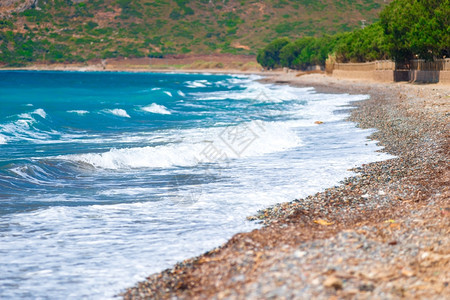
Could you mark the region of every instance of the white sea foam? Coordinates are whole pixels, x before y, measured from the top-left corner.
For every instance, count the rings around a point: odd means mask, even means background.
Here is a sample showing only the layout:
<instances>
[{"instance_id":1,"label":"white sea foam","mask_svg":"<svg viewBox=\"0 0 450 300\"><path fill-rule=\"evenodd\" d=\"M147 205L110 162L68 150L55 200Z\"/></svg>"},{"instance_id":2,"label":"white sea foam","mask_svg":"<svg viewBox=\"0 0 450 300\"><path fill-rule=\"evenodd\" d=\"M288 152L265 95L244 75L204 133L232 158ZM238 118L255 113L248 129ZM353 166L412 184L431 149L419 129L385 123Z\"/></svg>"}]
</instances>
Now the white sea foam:
<instances>
[{"instance_id":1,"label":"white sea foam","mask_svg":"<svg viewBox=\"0 0 450 300\"><path fill-rule=\"evenodd\" d=\"M28 121L29 119L33 123L36 121L32 115L37 115L44 119L47 117L47 114L44 109L39 108L29 113L25 113L19 114L19 118L21 118Z\"/></svg>"},{"instance_id":2,"label":"white sea foam","mask_svg":"<svg viewBox=\"0 0 450 300\"><path fill-rule=\"evenodd\" d=\"M202 149L200 145L179 145L175 146L168 146L146 147L134 148L112 149L110 151L103 153L92 153L77 155L63 156L57 157L60 159L66 159L81 162L92 165L97 168L110 169L148 168L167 168L175 166L190 166L195 165L195 153L200 152Z\"/></svg>"},{"instance_id":3,"label":"white sea foam","mask_svg":"<svg viewBox=\"0 0 450 300\"><path fill-rule=\"evenodd\" d=\"M17 120L17 123L25 124L25 123L29 125L33 124L36 120L32 117L31 113L23 113L18 115L18 117L21 119Z\"/></svg>"},{"instance_id":4,"label":"white sea foam","mask_svg":"<svg viewBox=\"0 0 450 300\"><path fill-rule=\"evenodd\" d=\"M106 110L110 113L117 116L122 117L130 118L129 114L125 111L127 110L121 109L109 109L111 110Z\"/></svg>"},{"instance_id":5,"label":"white sea foam","mask_svg":"<svg viewBox=\"0 0 450 300\"><path fill-rule=\"evenodd\" d=\"M144 111L157 114L161 114L170 115L171 113L165 106L156 104L157 103L153 103L150 105L142 108L143 112Z\"/></svg>"},{"instance_id":6,"label":"white sea foam","mask_svg":"<svg viewBox=\"0 0 450 300\"><path fill-rule=\"evenodd\" d=\"M301 139L288 127L281 123L256 121L252 121L235 126L213 128L201 130L186 130L177 138L183 142L153 147L140 147L115 149L102 153L91 153L75 155L60 156L56 158L89 164L97 168L110 169L153 168L167 168L179 166L194 166L200 163L223 163L230 159L237 159L245 157L259 156L264 154L282 151L301 145Z\"/></svg>"},{"instance_id":7,"label":"white sea foam","mask_svg":"<svg viewBox=\"0 0 450 300\"><path fill-rule=\"evenodd\" d=\"M239 100L249 100L261 102L277 103L285 101L299 100L299 94L306 94L313 91L313 88L295 88L287 86L264 85L257 82L252 82L245 85L245 89L241 90L220 91L207 93L199 93L193 94L200 100L222 100L226 99Z\"/></svg>"},{"instance_id":8,"label":"white sea foam","mask_svg":"<svg viewBox=\"0 0 450 300\"><path fill-rule=\"evenodd\" d=\"M0 136L0 145L3 144L7 144L7 140L5 136L1 135Z\"/></svg>"},{"instance_id":9,"label":"white sea foam","mask_svg":"<svg viewBox=\"0 0 450 300\"><path fill-rule=\"evenodd\" d=\"M140 194L153 192L156 189L152 188L143 188L135 187L133 188L111 189L103 191L100 192L99 195L111 196L116 195L132 195L130 196L138 195Z\"/></svg>"},{"instance_id":10,"label":"white sea foam","mask_svg":"<svg viewBox=\"0 0 450 300\"><path fill-rule=\"evenodd\" d=\"M206 80L197 80L193 81L186 81L186 86L190 88L194 88L205 87L209 85L211 85L211 83Z\"/></svg>"},{"instance_id":11,"label":"white sea foam","mask_svg":"<svg viewBox=\"0 0 450 300\"><path fill-rule=\"evenodd\" d=\"M302 97L307 102L306 106L304 103L292 103L292 114L302 117L293 122L299 122L307 125L312 124L317 121L328 122L335 121L343 119L342 114L336 114L335 111L341 108L349 108L348 104L354 101L366 100L369 97L365 95L351 95L343 94L341 95L309 94Z\"/></svg>"},{"instance_id":12,"label":"white sea foam","mask_svg":"<svg viewBox=\"0 0 450 300\"><path fill-rule=\"evenodd\" d=\"M177 94L183 97L187 96L184 94L186 93L184 93L180 90L176 93L179 93Z\"/></svg>"},{"instance_id":13,"label":"white sea foam","mask_svg":"<svg viewBox=\"0 0 450 300\"><path fill-rule=\"evenodd\" d=\"M80 115L84 115L89 113L89 111L83 110L70 110L66 112L70 113L74 113Z\"/></svg>"},{"instance_id":14,"label":"white sea foam","mask_svg":"<svg viewBox=\"0 0 450 300\"><path fill-rule=\"evenodd\" d=\"M164 93L171 97L173 97L172 93L168 91L164 91Z\"/></svg>"},{"instance_id":15,"label":"white sea foam","mask_svg":"<svg viewBox=\"0 0 450 300\"><path fill-rule=\"evenodd\" d=\"M32 112L34 114L36 114L45 119L47 115L46 113L43 109L39 108Z\"/></svg>"}]
</instances>

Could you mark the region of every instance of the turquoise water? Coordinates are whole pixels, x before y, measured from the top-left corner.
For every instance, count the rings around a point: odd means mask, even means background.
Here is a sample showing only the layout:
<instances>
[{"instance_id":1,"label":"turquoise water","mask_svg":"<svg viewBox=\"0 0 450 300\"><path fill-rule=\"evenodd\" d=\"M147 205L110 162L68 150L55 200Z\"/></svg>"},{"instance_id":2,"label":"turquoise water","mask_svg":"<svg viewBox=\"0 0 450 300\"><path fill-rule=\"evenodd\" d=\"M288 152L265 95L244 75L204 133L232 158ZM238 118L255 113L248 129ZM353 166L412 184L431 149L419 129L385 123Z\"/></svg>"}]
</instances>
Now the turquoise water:
<instances>
[{"instance_id":1,"label":"turquoise water","mask_svg":"<svg viewBox=\"0 0 450 300\"><path fill-rule=\"evenodd\" d=\"M320 94L313 89L261 84L256 76L243 76L200 74L149 74L61 72L15 72L3 71L0 77L0 298L74 298L107 299L150 274L171 266L175 262L201 253L221 244L237 232L257 228L257 224L245 221L245 217L268 205L308 195L333 185L350 174L348 168L372 161L386 159L386 155L376 152L379 148L366 138L372 131L357 129L353 123L343 121L347 114L334 112L352 101L366 99L366 95ZM325 122L319 126L315 121Z\"/></svg>"}]
</instances>

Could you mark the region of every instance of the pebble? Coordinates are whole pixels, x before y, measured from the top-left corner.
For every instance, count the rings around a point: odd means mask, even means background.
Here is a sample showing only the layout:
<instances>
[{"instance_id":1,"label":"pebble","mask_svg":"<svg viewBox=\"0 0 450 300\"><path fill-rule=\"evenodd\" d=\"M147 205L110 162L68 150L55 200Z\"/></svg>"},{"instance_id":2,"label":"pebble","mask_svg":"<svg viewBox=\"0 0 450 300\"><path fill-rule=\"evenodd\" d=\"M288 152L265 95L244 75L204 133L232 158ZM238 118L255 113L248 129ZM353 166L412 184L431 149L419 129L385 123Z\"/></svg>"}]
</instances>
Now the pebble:
<instances>
[{"instance_id":1,"label":"pebble","mask_svg":"<svg viewBox=\"0 0 450 300\"><path fill-rule=\"evenodd\" d=\"M324 286L329 288L331 287L337 290L339 290L343 288L343 284L341 280L333 276L330 276L325 280L323 284Z\"/></svg>"}]
</instances>

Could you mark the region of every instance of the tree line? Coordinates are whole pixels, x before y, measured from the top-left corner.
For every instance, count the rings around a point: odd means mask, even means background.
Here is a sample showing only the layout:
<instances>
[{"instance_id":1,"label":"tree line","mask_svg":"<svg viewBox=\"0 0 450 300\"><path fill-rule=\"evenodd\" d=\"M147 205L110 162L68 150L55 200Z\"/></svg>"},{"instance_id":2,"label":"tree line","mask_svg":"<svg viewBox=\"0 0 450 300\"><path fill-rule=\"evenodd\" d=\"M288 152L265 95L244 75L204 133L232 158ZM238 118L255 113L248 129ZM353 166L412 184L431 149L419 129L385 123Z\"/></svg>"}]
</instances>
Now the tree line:
<instances>
[{"instance_id":1,"label":"tree line","mask_svg":"<svg viewBox=\"0 0 450 300\"><path fill-rule=\"evenodd\" d=\"M391 3L381 12L379 21L364 28L352 32L342 33L330 36L316 37L306 37L291 41L286 38L277 38L258 52L257 61L265 68L287 67L293 69L304 70L311 66L320 65L324 66L327 58L332 55L337 62L364 62L387 59L391 59L399 63L405 63L413 59L433 60L450 56L450 0L396 0Z\"/></svg>"}]
</instances>

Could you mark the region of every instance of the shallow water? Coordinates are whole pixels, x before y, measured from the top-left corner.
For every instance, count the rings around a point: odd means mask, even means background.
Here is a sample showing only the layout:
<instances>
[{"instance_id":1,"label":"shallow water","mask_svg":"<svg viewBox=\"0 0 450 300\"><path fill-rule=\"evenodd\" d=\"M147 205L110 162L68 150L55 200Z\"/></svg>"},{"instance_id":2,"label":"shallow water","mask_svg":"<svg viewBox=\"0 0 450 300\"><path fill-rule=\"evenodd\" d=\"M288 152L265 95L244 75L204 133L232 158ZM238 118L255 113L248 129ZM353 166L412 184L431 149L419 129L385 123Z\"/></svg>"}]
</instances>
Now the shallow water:
<instances>
[{"instance_id":1,"label":"shallow water","mask_svg":"<svg viewBox=\"0 0 450 300\"><path fill-rule=\"evenodd\" d=\"M315 93L314 89L260 84L255 76L241 76L197 74L158 74L47 72L0 72L0 298L40 298L47 299L74 298L107 299L150 274L171 266L176 262L201 253L221 244L237 232L255 229L258 225L244 218L269 205L308 195L334 185L351 173L348 168L389 157L376 151L380 148L366 138L373 131L357 129L353 123L343 121L347 115L335 112L352 101L366 99L366 95L328 94Z\"/></svg>"}]
</instances>

